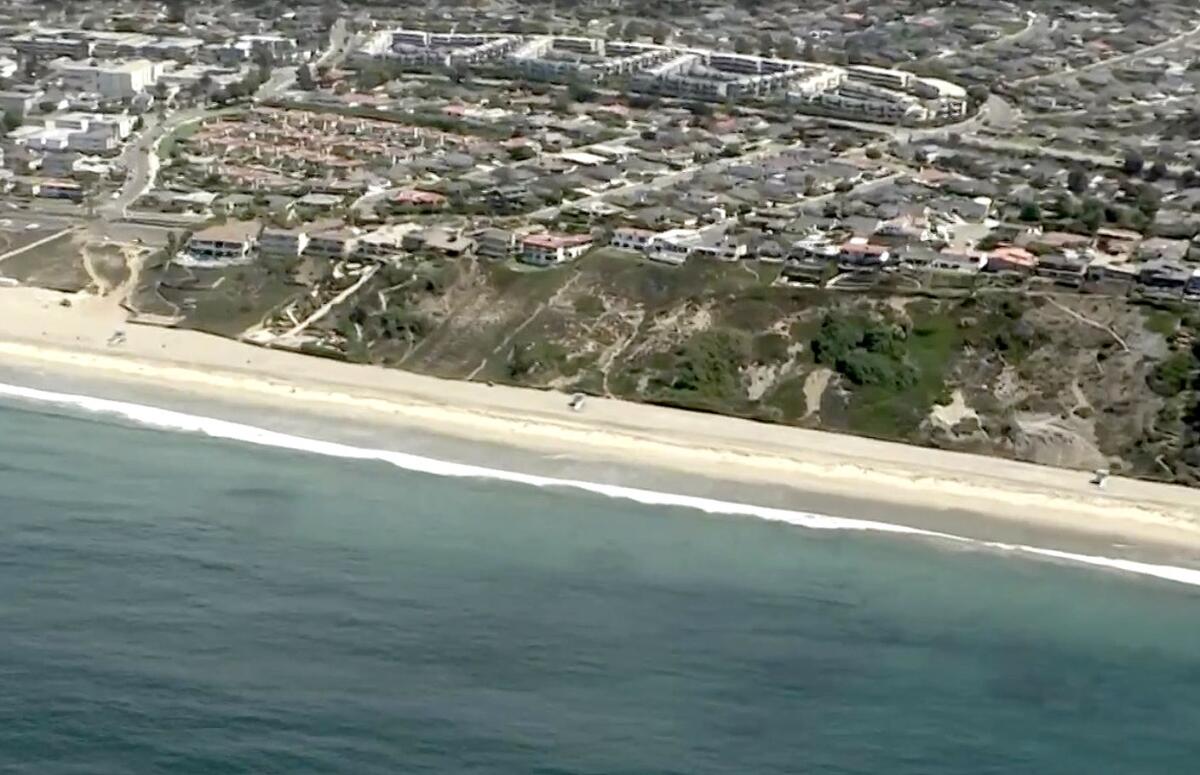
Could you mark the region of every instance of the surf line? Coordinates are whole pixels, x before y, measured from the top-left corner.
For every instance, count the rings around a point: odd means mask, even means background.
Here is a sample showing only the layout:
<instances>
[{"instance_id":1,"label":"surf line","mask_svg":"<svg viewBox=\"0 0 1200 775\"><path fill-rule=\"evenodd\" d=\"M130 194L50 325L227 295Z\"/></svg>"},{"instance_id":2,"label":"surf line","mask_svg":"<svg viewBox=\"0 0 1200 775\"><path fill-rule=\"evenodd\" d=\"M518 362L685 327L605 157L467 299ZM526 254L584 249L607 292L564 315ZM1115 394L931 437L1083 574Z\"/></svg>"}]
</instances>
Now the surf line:
<instances>
[{"instance_id":1,"label":"surf line","mask_svg":"<svg viewBox=\"0 0 1200 775\"><path fill-rule=\"evenodd\" d=\"M713 514L751 517L818 530L855 530L926 537L1142 575L1200 587L1200 570L1069 552L1033 546L980 540L952 534L884 522L846 518L574 479L556 478L454 462L385 449L362 447L288 434L241 423L128 402L83 395L56 392L0 383L0 397L75 408L93 413L122 417L137 424L164 430L198 434L260 446L279 448L342 459L384 462L405 470L445 477L491 479L541 488L568 488L649 505L687 508Z\"/></svg>"}]
</instances>

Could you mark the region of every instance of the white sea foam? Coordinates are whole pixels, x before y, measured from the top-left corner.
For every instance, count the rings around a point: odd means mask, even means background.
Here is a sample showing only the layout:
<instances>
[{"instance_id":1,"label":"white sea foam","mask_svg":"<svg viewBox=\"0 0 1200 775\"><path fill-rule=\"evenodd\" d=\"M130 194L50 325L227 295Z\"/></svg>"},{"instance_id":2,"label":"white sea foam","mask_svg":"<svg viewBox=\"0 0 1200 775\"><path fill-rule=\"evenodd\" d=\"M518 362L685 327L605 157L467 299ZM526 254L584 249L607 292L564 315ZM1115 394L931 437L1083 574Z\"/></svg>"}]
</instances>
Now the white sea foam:
<instances>
[{"instance_id":1,"label":"white sea foam","mask_svg":"<svg viewBox=\"0 0 1200 775\"><path fill-rule=\"evenodd\" d=\"M838 517L580 480L542 476L454 462L390 450L354 446L278 432L249 425L149 406L83 395L68 394L0 383L0 397L71 407L95 413L119 416L141 425L208 436L338 458L384 462L406 470L447 477L492 479L542 488L570 488L648 505L689 508L712 514L744 516L820 530L854 530L913 535L1111 569L1200 587L1200 569L1163 565L1061 551L1046 548L973 539L967 537L884 522Z\"/></svg>"}]
</instances>

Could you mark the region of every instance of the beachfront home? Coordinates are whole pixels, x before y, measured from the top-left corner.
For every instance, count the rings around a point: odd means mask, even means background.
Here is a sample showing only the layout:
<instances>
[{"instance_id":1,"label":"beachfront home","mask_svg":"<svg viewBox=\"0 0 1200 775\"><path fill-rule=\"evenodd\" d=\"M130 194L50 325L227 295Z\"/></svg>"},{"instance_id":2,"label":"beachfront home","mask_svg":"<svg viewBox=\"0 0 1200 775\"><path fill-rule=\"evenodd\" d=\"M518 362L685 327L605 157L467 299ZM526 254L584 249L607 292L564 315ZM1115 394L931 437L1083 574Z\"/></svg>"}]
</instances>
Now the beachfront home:
<instances>
[{"instance_id":1,"label":"beachfront home","mask_svg":"<svg viewBox=\"0 0 1200 775\"><path fill-rule=\"evenodd\" d=\"M590 235L552 234L528 235L521 239L520 261L537 266L547 266L559 264L579 257L592 246L593 240Z\"/></svg>"},{"instance_id":2,"label":"beachfront home","mask_svg":"<svg viewBox=\"0 0 1200 775\"><path fill-rule=\"evenodd\" d=\"M932 256L928 266L931 271L947 274L974 275L982 271L987 261L986 257L981 254L970 251L962 252L946 249Z\"/></svg>"},{"instance_id":3,"label":"beachfront home","mask_svg":"<svg viewBox=\"0 0 1200 775\"><path fill-rule=\"evenodd\" d=\"M614 230L610 243L611 246L618 249L639 252L644 252L650 241L659 233L653 230L631 227L622 227Z\"/></svg>"},{"instance_id":4,"label":"beachfront home","mask_svg":"<svg viewBox=\"0 0 1200 775\"><path fill-rule=\"evenodd\" d=\"M503 260L511 257L517 246L517 238L515 233L507 229L495 228L486 228L474 234L476 245L475 251L477 256L498 260Z\"/></svg>"},{"instance_id":5,"label":"beachfront home","mask_svg":"<svg viewBox=\"0 0 1200 775\"><path fill-rule=\"evenodd\" d=\"M990 272L998 272L1028 274L1036 269L1038 261L1037 256L1023 248L1012 246L1003 246L995 248L987 256L986 270Z\"/></svg>"},{"instance_id":6,"label":"beachfront home","mask_svg":"<svg viewBox=\"0 0 1200 775\"><path fill-rule=\"evenodd\" d=\"M1142 266L1137 277L1137 294L1147 298L1176 299L1181 297L1192 279L1192 270L1172 261L1156 260Z\"/></svg>"},{"instance_id":7,"label":"beachfront home","mask_svg":"<svg viewBox=\"0 0 1200 775\"><path fill-rule=\"evenodd\" d=\"M265 228L259 237L258 246L260 255L266 258L286 259L299 257L304 251L308 243L308 235L304 229Z\"/></svg>"},{"instance_id":8,"label":"beachfront home","mask_svg":"<svg viewBox=\"0 0 1200 775\"><path fill-rule=\"evenodd\" d=\"M884 246L868 242L865 238L852 238L840 246L837 259L839 267L844 271L879 270L890 260L891 255L889 250Z\"/></svg>"},{"instance_id":9,"label":"beachfront home","mask_svg":"<svg viewBox=\"0 0 1200 775\"><path fill-rule=\"evenodd\" d=\"M1091 260L1084 255L1073 251L1060 252L1040 256L1036 270L1037 276L1053 280L1055 283L1069 287L1078 288L1082 286Z\"/></svg>"},{"instance_id":10,"label":"beachfront home","mask_svg":"<svg viewBox=\"0 0 1200 775\"><path fill-rule=\"evenodd\" d=\"M305 255L320 259L339 260L346 258L354 252L357 246L359 237L358 233L350 228L344 227L336 227L331 229L317 232L310 235Z\"/></svg>"},{"instance_id":11,"label":"beachfront home","mask_svg":"<svg viewBox=\"0 0 1200 775\"><path fill-rule=\"evenodd\" d=\"M199 263L223 264L228 263L240 263L249 260L261 227L257 221L230 221L225 223L206 228L193 234L185 247L184 252L187 258Z\"/></svg>"}]
</instances>

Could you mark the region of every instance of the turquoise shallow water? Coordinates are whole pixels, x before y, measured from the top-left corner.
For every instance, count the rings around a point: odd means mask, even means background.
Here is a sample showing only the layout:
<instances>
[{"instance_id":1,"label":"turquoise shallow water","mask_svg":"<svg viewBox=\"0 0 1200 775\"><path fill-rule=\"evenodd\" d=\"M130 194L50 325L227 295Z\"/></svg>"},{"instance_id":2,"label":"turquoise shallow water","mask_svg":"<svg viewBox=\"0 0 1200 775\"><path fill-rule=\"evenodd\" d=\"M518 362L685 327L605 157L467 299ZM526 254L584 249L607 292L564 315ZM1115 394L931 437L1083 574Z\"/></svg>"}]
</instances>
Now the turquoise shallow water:
<instances>
[{"instance_id":1,"label":"turquoise shallow water","mask_svg":"<svg viewBox=\"0 0 1200 775\"><path fill-rule=\"evenodd\" d=\"M444 479L368 461L350 461L128 426L117 421L8 404L0 416L0 772L29 773L914 773L1188 773L1200 770L1200 594L1192 587L900 536L821 531L488 480Z\"/></svg>"}]
</instances>

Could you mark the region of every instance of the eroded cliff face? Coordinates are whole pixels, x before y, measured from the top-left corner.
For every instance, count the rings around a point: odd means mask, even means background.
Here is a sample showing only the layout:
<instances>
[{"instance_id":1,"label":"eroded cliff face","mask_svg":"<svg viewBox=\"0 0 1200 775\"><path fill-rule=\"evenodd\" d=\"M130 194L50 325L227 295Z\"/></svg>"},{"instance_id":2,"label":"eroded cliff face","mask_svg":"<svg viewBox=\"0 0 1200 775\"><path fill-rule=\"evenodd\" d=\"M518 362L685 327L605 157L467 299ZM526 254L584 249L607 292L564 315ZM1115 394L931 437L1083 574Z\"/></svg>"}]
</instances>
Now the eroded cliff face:
<instances>
[{"instance_id":1,"label":"eroded cliff face","mask_svg":"<svg viewBox=\"0 0 1200 775\"><path fill-rule=\"evenodd\" d=\"M676 269L598 250L567 268L528 271L484 263L425 260L380 271L306 331L308 350L453 378L503 382L600 394L1084 469L1105 467L1140 476L1200 485L1200 355L1193 339L1200 328L1200 308L1139 306L1126 299L1055 291L982 290L945 297L790 288L776 283L776 266L695 262ZM312 312L322 297L309 290L299 298L291 320ZM207 327L203 297L188 306L191 324ZM355 278L331 278L326 296L346 288Z\"/></svg>"}]
</instances>

